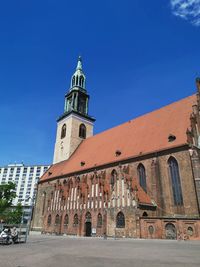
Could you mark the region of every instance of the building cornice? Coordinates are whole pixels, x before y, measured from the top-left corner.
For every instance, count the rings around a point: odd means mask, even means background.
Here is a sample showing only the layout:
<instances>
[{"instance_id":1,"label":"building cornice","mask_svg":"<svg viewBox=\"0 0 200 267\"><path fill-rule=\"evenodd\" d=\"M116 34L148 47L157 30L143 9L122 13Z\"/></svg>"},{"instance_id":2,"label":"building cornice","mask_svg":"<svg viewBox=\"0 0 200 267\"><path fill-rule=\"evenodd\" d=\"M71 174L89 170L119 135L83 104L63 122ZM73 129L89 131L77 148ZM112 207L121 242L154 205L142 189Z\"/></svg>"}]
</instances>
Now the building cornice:
<instances>
[{"instance_id":1,"label":"building cornice","mask_svg":"<svg viewBox=\"0 0 200 267\"><path fill-rule=\"evenodd\" d=\"M84 114L80 114L79 112L72 110L70 112L66 112L57 119L57 122L61 121L63 118L68 117L75 115L77 115L79 119L81 117L87 120L88 121L93 123L94 121L95 123L95 119L92 117L85 114L84 116Z\"/></svg>"}]
</instances>

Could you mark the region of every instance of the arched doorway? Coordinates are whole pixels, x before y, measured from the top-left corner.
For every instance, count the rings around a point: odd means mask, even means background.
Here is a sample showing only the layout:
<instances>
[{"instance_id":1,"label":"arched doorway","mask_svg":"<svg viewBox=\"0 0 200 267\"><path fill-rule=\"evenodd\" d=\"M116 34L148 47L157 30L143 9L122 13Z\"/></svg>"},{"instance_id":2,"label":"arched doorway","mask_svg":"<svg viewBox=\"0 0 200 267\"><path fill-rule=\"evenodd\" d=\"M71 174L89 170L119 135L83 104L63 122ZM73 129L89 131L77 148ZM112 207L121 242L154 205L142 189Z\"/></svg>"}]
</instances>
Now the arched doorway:
<instances>
[{"instance_id":1,"label":"arched doorway","mask_svg":"<svg viewBox=\"0 0 200 267\"><path fill-rule=\"evenodd\" d=\"M88 212L87 211L85 218L85 236L89 236L87 237L91 236L92 232L92 227L91 218L91 214Z\"/></svg>"},{"instance_id":2,"label":"arched doorway","mask_svg":"<svg viewBox=\"0 0 200 267\"><path fill-rule=\"evenodd\" d=\"M167 223L165 227L166 240L167 239L176 239L177 237L176 226L175 228L174 224L170 223Z\"/></svg>"}]
</instances>

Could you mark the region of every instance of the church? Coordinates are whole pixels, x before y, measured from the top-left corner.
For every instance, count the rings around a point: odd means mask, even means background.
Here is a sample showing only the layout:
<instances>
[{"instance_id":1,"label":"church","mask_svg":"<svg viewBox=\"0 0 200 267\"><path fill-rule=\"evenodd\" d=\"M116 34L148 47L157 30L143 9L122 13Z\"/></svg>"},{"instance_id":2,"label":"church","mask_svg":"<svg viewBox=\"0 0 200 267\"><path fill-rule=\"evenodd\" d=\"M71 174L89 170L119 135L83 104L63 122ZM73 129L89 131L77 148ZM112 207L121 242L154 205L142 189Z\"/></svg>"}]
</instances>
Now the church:
<instances>
[{"instance_id":1,"label":"church","mask_svg":"<svg viewBox=\"0 0 200 267\"><path fill-rule=\"evenodd\" d=\"M196 79L197 93L149 113L93 136L93 130L95 119L88 114L89 96L86 87L86 78L83 71L82 61L79 57L75 72L72 76L70 88L65 97L64 113L57 119L57 130L53 163L49 169L44 173L38 184L37 197L32 220L32 229L43 233L88 236L98 236L137 238L184 239L200 239L200 78Z\"/></svg>"}]
</instances>

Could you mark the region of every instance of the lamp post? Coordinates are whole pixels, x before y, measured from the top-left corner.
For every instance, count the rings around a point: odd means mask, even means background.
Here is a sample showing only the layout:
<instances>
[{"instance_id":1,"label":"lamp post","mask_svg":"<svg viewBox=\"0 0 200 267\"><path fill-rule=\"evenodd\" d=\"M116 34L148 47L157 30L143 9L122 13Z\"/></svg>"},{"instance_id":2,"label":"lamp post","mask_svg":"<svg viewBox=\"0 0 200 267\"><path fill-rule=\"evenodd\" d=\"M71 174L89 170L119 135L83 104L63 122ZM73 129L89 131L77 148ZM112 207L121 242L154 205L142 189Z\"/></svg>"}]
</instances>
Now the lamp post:
<instances>
[{"instance_id":1,"label":"lamp post","mask_svg":"<svg viewBox=\"0 0 200 267\"><path fill-rule=\"evenodd\" d=\"M28 197L25 201L27 201L31 200L30 206L30 210L28 218L27 228L28 228L27 234L29 234L31 225L32 214L33 210L33 198L32 197Z\"/></svg>"}]
</instances>

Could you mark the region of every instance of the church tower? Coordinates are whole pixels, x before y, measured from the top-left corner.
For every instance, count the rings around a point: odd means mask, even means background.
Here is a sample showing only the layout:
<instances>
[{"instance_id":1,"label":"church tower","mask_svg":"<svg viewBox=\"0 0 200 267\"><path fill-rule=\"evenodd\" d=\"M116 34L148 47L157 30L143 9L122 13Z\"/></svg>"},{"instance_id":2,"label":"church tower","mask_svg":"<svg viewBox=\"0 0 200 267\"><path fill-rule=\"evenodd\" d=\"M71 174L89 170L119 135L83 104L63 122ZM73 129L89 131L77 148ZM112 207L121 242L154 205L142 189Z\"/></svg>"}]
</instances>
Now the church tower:
<instances>
[{"instance_id":1,"label":"church tower","mask_svg":"<svg viewBox=\"0 0 200 267\"><path fill-rule=\"evenodd\" d=\"M87 138L93 135L93 127L95 119L88 115L88 110L89 96L86 89L86 78L83 72L82 67L82 60L79 56L75 73L72 75L70 88L69 92L65 96L65 100L64 113L58 118L57 123L57 130L56 139L53 162L54 164L69 158L79 145L83 139Z\"/></svg>"}]
</instances>

